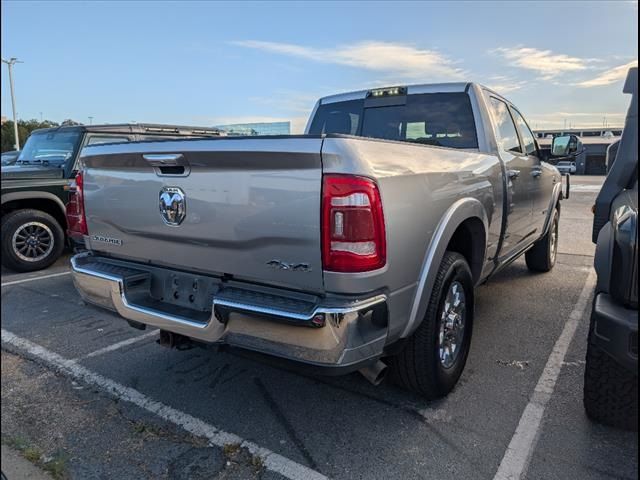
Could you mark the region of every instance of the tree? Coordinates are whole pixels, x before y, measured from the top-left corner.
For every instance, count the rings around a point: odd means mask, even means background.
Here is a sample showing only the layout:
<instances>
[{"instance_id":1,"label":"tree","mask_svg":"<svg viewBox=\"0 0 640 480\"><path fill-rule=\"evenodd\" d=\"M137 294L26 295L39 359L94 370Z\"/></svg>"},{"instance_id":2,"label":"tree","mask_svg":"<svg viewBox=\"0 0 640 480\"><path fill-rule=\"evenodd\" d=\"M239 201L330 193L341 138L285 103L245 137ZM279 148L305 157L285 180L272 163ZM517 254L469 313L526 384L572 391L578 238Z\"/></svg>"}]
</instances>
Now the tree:
<instances>
[{"instance_id":1,"label":"tree","mask_svg":"<svg viewBox=\"0 0 640 480\"><path fill-rule=\"evenodd\" d=\"M35 119L30 120L18 120L18 133L21 147L23 146L31 132L37 129L54 127L58 126L58 123L47 120L41 122ZM2 124L0 131L0 148L2 152L15 150L14 122L9 120ZM70 124L79 124L70 120L66 120L73 123Z\"/></svg>"}]
</instances>

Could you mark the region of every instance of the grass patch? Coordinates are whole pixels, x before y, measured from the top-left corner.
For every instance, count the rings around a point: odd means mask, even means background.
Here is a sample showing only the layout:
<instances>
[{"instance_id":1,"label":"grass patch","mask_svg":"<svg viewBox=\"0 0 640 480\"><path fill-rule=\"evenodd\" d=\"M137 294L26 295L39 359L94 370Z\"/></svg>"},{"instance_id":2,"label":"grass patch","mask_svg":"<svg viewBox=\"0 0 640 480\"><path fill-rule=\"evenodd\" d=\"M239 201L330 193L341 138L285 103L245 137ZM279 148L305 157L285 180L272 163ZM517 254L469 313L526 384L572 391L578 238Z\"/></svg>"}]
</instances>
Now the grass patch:
<instances>
[{"instance_id":1,"label":"grass patch","mask_svg":"<svg viewBox=\"0 0 640 480\"><path fill-rule=\"evenodd\" d=\"M8 437L2 436L2 443L16 450L21 451L25 450L30 444L28 440L22 437Z\"/></svg>"},{"instance_id":2,"label":"grass patch","mask_svg":"<svg viewBox=\"0 0 640 480\"><path fill-rule=\"evenodd\" d=\"M22 450L22 455L28 460L33 463L38 463L42 456L42 452L36 447L30 446Z\"/></svg>"},{"instance_id":3,"label":"grass patch","mask_svg":"<svg viewBox=\"0 0 640 480\"><path fill-rule=\"evenodd\" d=\"M155 425L141 421L134 421L133 424L133 431L139 434L148 433L153 435L158 436L166 435L166 432L161 428Z\"/></svg>"},{"instance_id":4,"label":"grass patch","mask_svg":"<svg viewBox=\"0 0 640 480\"><path fill-rule=\"evenodd\" d=\"M261 472L264 468L264 462L262 458L261 457L257 455L253 455L251 459L251 463L254 468L255 468L256 472Z\"/></svg>"},{"instance_id":5,"label":"grass patch","mask_svg":"<svg viewBox=\"0 0 640 480\"><path fill-rule=\"evenodd\" d=\"M58 453L52 459L46 462L40 464L41 468L50 474L54 479L58 480L62 480L68 478L66 465L67 455Z\"/></svg>"},{"instance_id":6,"label":"grass patch","mask_svg":"<svg viewBox=\"0 0 640 480\"><path fill-rule=\"evenodd\" d=\"M2 437L2 443L20 452L23 457L49 474L56 480L64 480L68 478L66 464L67 456L62 453L58 453L46 461L43 460L43 454L41 450L26 439L22 437Z\"/></svg>"},{"instance_id":7,"label":"grass patch","mask_svg":"<svg viewBox=\"0 0 640 480\"><path fill-rule=\"evenodd\" d=\"M232 457L240 451L240 444L236 443L231 443L233 444L225 444L223 447L223 452L225 456L229 458Z\"/></svg>"}]
</instances>

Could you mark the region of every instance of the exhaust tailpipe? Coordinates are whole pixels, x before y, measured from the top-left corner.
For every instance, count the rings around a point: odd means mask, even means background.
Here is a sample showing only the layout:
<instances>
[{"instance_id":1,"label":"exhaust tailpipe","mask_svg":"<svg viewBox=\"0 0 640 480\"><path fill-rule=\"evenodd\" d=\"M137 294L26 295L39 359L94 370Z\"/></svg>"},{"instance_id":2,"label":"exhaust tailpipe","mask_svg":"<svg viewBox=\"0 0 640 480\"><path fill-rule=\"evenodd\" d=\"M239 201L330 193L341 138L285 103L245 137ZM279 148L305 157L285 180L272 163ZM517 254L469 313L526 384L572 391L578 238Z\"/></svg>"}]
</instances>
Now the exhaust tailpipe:
<instances>
[{"instance_id":1,"label":"exhaust tailpipe","mask_svg":"<svg viewBox=\"0 0 640 480\"><path fill-rule=\"evenodd\" d=\"M360 373L372 384L376 386L382 382L386 376L387 370L387 365L379 359L378 361L359 370Z\"/></svg>"},{"instance_id":2,"label":"exhaust tailpipe","mask_svg":"<svg viewBox=\"0 0 640 480\"><path fill-rule=\"evenodd\" d=\"M160 330L160 334L158 340L155 341L162 346L170 348L175 348L178 350L189 350L195 346L192 340L188 337L178 334L164 330Z\"/></svg>"}]
</instances>

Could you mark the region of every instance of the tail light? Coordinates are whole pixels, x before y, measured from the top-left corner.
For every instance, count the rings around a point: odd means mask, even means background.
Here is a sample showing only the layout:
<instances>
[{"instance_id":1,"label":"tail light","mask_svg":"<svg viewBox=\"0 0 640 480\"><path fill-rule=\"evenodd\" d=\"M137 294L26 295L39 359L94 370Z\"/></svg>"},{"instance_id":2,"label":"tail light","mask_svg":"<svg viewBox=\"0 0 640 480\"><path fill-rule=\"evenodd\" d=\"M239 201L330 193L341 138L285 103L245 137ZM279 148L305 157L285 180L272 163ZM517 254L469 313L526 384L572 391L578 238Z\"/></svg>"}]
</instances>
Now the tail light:
<instances>
[{"instance_id":1,"label":"tail light","mask_svg":"<svg viewBox=\"0 0 640 480\"><path fill-rule=\"evenodd\" d=\"M345 272L361 272L374 270L383 267L386 262L386 243L384 219L380 194L377 186L371 179L350 175L324 175L323 180L322 207L322 246L323 268L330 271Z\"/></svg>"},{"instance_id":2,"label":"tail light","mask_svg":"<svg viewBox=\"0 0 640 480\"><path fill-rule=\"evenodd\" d=\"M82 172L78 172L73 183L72 184L69 189L69 200L66 206L67 232L70 237L81 237L88 234L87 224L85 214L84 205L83 182L83 176Z\"/></svg>"}]
</instances>

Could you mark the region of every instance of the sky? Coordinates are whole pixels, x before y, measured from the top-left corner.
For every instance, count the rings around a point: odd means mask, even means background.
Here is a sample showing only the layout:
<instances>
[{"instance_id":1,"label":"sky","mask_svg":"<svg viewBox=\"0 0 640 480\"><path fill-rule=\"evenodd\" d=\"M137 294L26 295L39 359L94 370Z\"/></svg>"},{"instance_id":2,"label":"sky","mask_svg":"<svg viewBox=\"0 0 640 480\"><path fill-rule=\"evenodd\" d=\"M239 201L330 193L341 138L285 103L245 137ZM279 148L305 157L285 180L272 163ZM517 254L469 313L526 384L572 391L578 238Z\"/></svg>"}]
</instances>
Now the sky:
<instances>
[{"instance_id":1,"label":"sky","mask_svg":"<svg viewBox=\"0 0 640 480\"><path fill-rule=\"evenodd\" d=\"M534 129L622 125L630 97L621 92L627 68L638 63L638 5L636 1L568 2L355 2L351 3L114 1L1 1L1 58L16 57L23 62L13 68L18 119L42 118L60 122L68 118L85 123L145 122L208 126L239 122L291 120L293 133L301 133L318 97L342 92L376 87L454 81L477 81L495 89L517 105ZM7 67L1 65L1 114L12 119Z\"/></svg>"}]
</instances>

